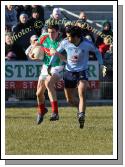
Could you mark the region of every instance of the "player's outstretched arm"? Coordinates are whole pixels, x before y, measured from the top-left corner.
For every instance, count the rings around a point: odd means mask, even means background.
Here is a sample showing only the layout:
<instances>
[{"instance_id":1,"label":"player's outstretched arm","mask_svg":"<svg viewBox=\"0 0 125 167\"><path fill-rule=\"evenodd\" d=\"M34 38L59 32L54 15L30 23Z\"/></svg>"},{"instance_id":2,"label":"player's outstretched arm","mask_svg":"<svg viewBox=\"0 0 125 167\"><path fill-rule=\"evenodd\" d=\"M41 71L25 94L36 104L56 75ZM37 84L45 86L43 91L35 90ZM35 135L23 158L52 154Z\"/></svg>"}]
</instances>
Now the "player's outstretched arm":
<instances>
[{"instance_id":1,"label":"player's outstretched arm","mask_svg":"<svg viewBox=\"0 0 125 167\"><path fill-rule=\"evenodd\" d=\"M53 62L53 59L55 59L56 60L57 59L56 56L58 56L62 61L66 61L66 56L62 54L55 49L53 48L50 49L50 54L54 56L52 56L51 60ZM55 58L54 58L55 57Z\"/></svg>"},{"instance_id":2,"label":"player's outstretched arm","mask_svg":"<svg viewBox=\"0 0 125 167\"><path fill-rule=\"evenodd\" d=\"M54 64L57 59L58 56L62 61L66 61L66 56L65 56L58 52L54 49L52 49L54 48L50 49L50 54L53 55L50 60L49 65L50 65Z\"/></svg>"},{"instance_id":3,"label":"player's outstretched arm","mask_svg":"<svg viewBox=\"0 0 125 167\"><path fill-rule=\"evenodd\" d=\"M103 62L102 55L96 47L95 49L95 53L97 58L100 65L101 70L103 78L104 77L106 76L107 68L104 64L103 66Z\"/></svg>"}]
</instances>

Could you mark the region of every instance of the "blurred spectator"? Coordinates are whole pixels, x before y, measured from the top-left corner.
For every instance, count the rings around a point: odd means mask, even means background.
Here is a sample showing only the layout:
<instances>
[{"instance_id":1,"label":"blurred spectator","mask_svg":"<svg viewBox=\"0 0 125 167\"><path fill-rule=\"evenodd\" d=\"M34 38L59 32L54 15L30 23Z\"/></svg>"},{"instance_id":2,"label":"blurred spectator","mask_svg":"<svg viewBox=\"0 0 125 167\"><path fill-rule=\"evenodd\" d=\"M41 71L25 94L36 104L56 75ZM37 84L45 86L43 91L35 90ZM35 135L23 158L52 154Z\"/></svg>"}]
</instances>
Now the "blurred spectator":
<instances>
[{"instance_id":1,"label":"blurred spectator","mask_svg":"<svg viewBox=\"0 0 125 167\"><path fill-rule=\"evenodd\" d=\"M105 35L109 35L113 36L113 33L111 28L111 24L107 19L103 24L103 32Z\"/></svg>"},{"instance_id":2,"label":"blurred spectator","mask_svg":"<svg viewBox=\"0 0 125 167\"><path fill-rule=\"evenodd\" d=\"M28 15L24 13L21 13L19 17L19 22L15 28L12 30L16 33L20 31L24 28L27 28Z\"/></svg>"},{"instance_id":3,"label":"blurred spectator","mask_svg":"<svg viewBox=\"0 0 125 167\"><path fill-rule=\"evenodd\" d=\"M65 28L63 22L63 20L61 12L59 8L54 8L52 14L51 14L49 19L47 20L46 20L45 24L46 28L45 26L44 29L45 27L44 32L47 31L47 25L52 24L58 24L59 26L59 31L63 34L61 35L65 36Z\"/></svg>"},{"instance_id":4,"label":"blurred spectator","mask_svg":"<svg viewBox=\"0 0 125 167\"><path fill-rule=\"evenodd\" d=\"M84 11L81 11L79 15L79 19L77 20L76 25L82 28L83 35L84 37L88 36L91 37L93 43L95 44L95 38L93 32L91 30L87 29L87 26L85 25L89 24L87 22L87 17Z\"/></svg>"},{"instance_id":5,"label":"blurred spectator","mask_svg":"<svg viewBox=\"0 0 125 167\"><path fill-rule=\"evenodd\" d=\"M102 32L105 36L109 36L110 38L110 43L112 43L112 39L113 33L112 31L110 22L107 20L103 23L103 28ZM101 36L97 36L96 42L96 46L99 47L99 45L103 44L104 40Z\"/></svg>"},{"instance_id":6,"label":"blurred spectator","mask_svg":"<svg viewBox=\"0 0 125 167\"><path fill-rule=\"evenodd\" d=\"M107 51L109 51L110 47L110 39L107 37L105 37L103 41L105 41L98 46L99 50L101 53L104 58L104 56Z\"/></svg>"},{"instance_id":7,"label":"blurred spectator","mask_svg":"<svg viewBox=\"0 0 125 167\"><path fill-rule=\"evenodd\" d=\"M39 17L41 21L42 19L44 25L45 20L44 22L44 7L41 5L31 5L31 9L34 10L34 9L39 13Z\"/></svg>"},{"instance_id":8,"label":"blurred spectator","mask_svg":"<svg viewBox=\"0 0 125 167\"><path fill-rule=\"evenodd\" d=\"M5 56L6 60L25 60L26 58L25 59L26 56L23 51L21 47L21 46L16 45L15 41L13 40L13 36L12 32L9 32L5 34Z\"/></svg>"},{"instance_id":9,"label":"blurred spectator","mask_svg":"<svg viewBox=\"0 0 125 167\"><path fill-rule=\"evenodd\" d=\"M28 15L28 18L32 17L31 16L32 7L29 5L16 5L15 10L16 8L17 14L17 18L19 22L19 17L21 13L24 13Z\"/></svg>"},{"instance_id":10,"label":"blurred spectator","mask_svg":"<svg viewBox=\"0 0 125 167\"><path fill-rule=\"evenodd\" d=\"M29 60L29 54L35 43L38 39L38 36L36 35L32 35L30 39L30 43L31 45L26 49L25 53L28 57Z\"/></svg>"},{"instance_id":11,"label":"blurred spectator","mask_svg":"<svg viewBox=\"0 0 125 167\"><path fill-rule=\"evenodd\" d=\"M17 14L16 10L15 10L13 5L7 5L5 8L5 25L11 28L12 28L12 27L17 25Z\"/></svg>"},{"instance_id":12,"label":"blurred spectator","mask_svg":"<svg viewBox=\"0 0 125 167\"><path fill-rule=\"evenodd\" d=\"M61 15L62 17L61 12L59 8L54 8L52 14L51 14L49 19L48 20L47 19L45 23L46 25L53 24L58 24L61 29L62 23L62 19Z\"/></svg>"},{"instance_id":13,"label":"blurred spectator","mask_svg":"<svg viewBox=\"0 0 125 167\"><path fill-rule=\"evenodd\" d=\"M38 9L40 8L33 8L32 10L32 14L30 20L29 19L30 24L32 27L32 29L34 29L37 35L40 36L42 32L42 29L44 25L44 21L45 20L41 19L39 10Z\"/></svg>"},{"instance_id":14,"label":"blurred spectator","mask_svg":"<svg viewBox=\"0 0 125 167\"><path fill-rule=\"evenodd\" d=\"M54 8L52 14L51 13L50 18L45 22L48 24L58 24L58 22L61 18L61 12L59 8Z\"/></svg>"},{"instance_id":15,"label":"blurred spectator","mask_svg":"<svg viewBox=\"0 0 125 167\"><path fill-rule=\"evenodd\" d=\"M20 47L23 51L25 55L25 50L27 49L30 44L30 37L35 34L37 33L33 30L35 29L32 29L32 25L30 23L28 19L28 15L24 13L22 13L19 18L20 21L17 25L13 30L14 34L14 39L16 43L16 45L20 46ZM26 54L24 59L27 60L27 57Z\"/></svg>"},{"instance_id":16,"label":"blurred spectator","mask_svg":"<svg viewBox=\"0 0 125 167\"><path fill-rule=\"evenodd\" d=\"M81 20L86 22L87 18L87 17L84 11L81 11L79 15L79 20Z\"/></svg>"},{"instance_id":17,"label":"blurred spectator","mask_svg":"<svg viewBox=\"0 0 125 167\"><path fill-rule=\"evenodd\" d=\"M5 59L8 60L17 60L17 57L15 49L14 43L12 39L12 33L10 32L9 34L9 32L5 34Z\"/></svg>"}]
</instances>

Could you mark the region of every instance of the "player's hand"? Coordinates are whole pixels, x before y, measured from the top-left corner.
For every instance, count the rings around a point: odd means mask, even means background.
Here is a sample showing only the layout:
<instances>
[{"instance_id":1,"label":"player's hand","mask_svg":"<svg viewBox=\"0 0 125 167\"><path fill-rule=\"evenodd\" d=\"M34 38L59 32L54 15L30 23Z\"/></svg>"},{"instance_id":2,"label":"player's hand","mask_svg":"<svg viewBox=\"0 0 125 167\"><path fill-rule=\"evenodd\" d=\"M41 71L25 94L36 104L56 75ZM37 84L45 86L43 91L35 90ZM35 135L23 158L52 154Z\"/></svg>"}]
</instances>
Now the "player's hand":
<instances>
[{"instance_id":1,"label":"player's hand","mask_svg":"<svg viewBox=\"0 0 125 167\"><path fill-rule=\"evenodd\" d=\"M106 76L107 68L106 66L102 65L101 64L101 69L103 77L105 77Z\"/></svg>"},{"instance_id":2,"label":"player's hand","mask_svg":"<svg viewBox=\"0 0 125 167\"><path fill-rule=\"evenodd\" d=\"M37 60L39 59L35 58L34 54L30 53L29 56L31 60Z\"/></svg>"},{"instance_id":3,"label":"player's hand","mask_svg":"<svg viewBox=\"0 0 125 167\"><path fill-rule=\"evenodd\" d=\"M56 51L57 53L56 49L52 48L50 50L50 54L53 55L55 55Z\"/></svg>"},{"instance_id":4,"label":"player's hand","mask_svg":"<svg viewBox=\"0 0 125 167\"><path fill-rule=\"evenodd\" d=\"M51 76L51 65L49 65L47 70L49 75Z\"/></svg>"}]
</instances>

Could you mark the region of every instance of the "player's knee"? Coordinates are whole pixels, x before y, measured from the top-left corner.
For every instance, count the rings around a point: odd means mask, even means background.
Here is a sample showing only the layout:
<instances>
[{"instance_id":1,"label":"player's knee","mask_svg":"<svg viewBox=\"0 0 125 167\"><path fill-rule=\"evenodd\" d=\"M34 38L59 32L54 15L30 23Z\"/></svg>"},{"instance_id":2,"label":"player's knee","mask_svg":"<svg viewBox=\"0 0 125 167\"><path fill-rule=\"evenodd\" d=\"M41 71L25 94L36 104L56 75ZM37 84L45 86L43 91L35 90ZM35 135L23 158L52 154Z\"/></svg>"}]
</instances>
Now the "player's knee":
<instances>
[{"instance_id":1,"label":"player's knee","mask_svg":"<svg viewBox=\"0 0 125 167\"><path fill-rule=\"evenodd\" d=\"M50 81L46 81L46 83L45 84L47 89L50 89L54 87L52 82Z\"/></svg>"},{"instance_id":2,"label":"player's knee","mask_svg":"<svg viewBox=\"0 0 125 167\"><path fill-rule=\"evenodd\" d=\"M40 96L40 92L38 90L36 93L37 98L38 97Z\"/></svg>"},{"instance_id":3,"label":"player's knee","mask_svg":"<svg viewBox=\"0 0 125 167\"><path fill-rule=\"evenodd\" d=\"M43 92L38 90L36 93L36 95L38 98L42 96L43 94Z\"/></svg>"},{"instance_id":4,"label":"player's knee","mask_svg":"<svg viewBox=\"0 0 125 167\"><path fill-rule=\"evenodd\" d=\"M47 89L50 87L50 81L46 81L45 85Z\"/></svg>"}]
</instances>

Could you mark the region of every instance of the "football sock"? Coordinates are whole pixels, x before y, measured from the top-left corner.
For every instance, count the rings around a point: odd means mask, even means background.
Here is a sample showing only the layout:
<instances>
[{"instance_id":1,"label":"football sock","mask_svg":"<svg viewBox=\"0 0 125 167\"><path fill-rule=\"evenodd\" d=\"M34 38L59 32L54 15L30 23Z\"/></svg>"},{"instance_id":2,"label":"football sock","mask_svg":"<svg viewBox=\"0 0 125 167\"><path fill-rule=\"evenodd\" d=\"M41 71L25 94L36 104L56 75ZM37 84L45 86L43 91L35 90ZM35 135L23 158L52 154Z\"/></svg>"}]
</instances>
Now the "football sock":
<instances>
[{"instance_id":1,"label":"football sock","mask_svg":"<svg viewBox=\"0 0 125 167\"><path fill-rule=\"evenodd\" d=\"M38 113L44 114L45 110L45 104L39 104L38 107Z\"/></svg>"},{"instance_id":2,"label":"football sock","mask_svg":"<svg viewBox=\"0 0 125 167\"><path fill-rule=\"evenodd\" d=\"M58 113L58 105L57 101L53 101L52 103L51 101L52 112L59 114Z\"/></svg>"}]
</instances>

